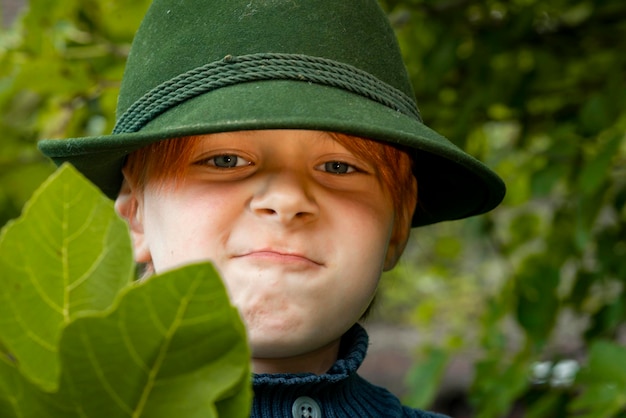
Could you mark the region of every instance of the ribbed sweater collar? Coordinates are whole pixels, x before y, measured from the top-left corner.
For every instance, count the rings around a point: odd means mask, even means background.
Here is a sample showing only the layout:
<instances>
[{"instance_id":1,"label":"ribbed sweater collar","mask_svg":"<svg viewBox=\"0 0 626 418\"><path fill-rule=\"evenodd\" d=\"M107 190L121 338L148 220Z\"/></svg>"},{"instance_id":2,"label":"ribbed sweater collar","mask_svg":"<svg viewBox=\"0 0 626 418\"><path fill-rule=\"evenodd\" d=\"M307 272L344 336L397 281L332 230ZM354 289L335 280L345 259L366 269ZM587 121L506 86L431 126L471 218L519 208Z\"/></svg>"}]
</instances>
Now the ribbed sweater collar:
<instances>
[{"instance_id":1,"label":"ribbed sweater collar","mask_svg":"<svg viewBox=\"0 0 626 418\"><path fill-rule=\"evenodd\" d=\"M251 416L255 418L276 417L292 417L291 410L294 401L302 395L313 399L319 404L324 418L341 417L379 416L390 417L403 416L402 408L397 398L387 391L371 384L360 377L356 372L365 358L369 340L366 332L358 323L343 336L340 357L327 373L322 375L307 374L254 374L253 386L255 395Z\"/></svg>"},{"instance_id":2,"label":"ribbed sweater collar","mask_svg":"<svg viewBox=\"0 0 626 418\"><path fill-rule=\"evenodd\" d=\"M320 375L316 375L312 373L292 374L254 374L254 389L267 389L277 386L287 386L311 389L321 389L329 384L347 379L350 375L354 374L361 365L366 355L369 339L366 331L359 324L355 324L342 338L340 353L340 357L326 374Z\"/></svg>"}]
</instances>

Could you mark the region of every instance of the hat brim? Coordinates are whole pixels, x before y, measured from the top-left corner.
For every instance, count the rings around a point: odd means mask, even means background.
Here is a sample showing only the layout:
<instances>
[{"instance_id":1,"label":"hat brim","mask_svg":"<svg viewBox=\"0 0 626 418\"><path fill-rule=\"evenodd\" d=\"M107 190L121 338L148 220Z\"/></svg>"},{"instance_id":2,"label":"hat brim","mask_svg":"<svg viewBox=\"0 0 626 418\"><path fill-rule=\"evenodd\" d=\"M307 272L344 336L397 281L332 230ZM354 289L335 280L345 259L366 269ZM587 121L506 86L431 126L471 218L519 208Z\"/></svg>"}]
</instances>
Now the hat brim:
<instances>
[{"instance_id":1,"label":"hat brim","mask_svg":"<svg viewBox=\"0 0 626 418\"><path fill-rule=\"evenodd\" d=\"M376 102L341 89L304 82L276 80L244 83L218 89L186 101L159 115L137 132L92 137L41 141L38 147L58 164L69 161L108 196L114 199L118 194L122 180L121 169L127 154L157 141L191 135L254 129L306 129L345 133L399 145L415 150L415 174L418 181L418 203L412 225L419 226L481 214L493 209L504 198L505 186L501 179L486 166L416 119Z\"/></svg>"}]
</instances>

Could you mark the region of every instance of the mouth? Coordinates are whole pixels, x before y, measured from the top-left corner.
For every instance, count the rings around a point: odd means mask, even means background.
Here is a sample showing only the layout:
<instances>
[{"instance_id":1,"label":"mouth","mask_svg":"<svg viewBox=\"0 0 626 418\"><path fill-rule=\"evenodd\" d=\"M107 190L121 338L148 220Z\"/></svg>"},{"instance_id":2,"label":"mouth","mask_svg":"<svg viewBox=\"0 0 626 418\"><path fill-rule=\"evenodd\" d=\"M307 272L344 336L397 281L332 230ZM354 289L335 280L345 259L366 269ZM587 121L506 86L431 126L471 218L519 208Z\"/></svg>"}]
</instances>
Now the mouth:
<instances>
[{"instance_id":1,"label":"mouth","mask_svg":"<svg viewBox=\"0 0 626 418\"><path fill-rule=\"evenodd\" d=\"M271 249L261 249L257 250L247 251L233 257L234 258L247 258L255 260L264 261L281 264L308 264L323 267L323 263L319 261L301 253Z\"/></svg>"}]
</instances>

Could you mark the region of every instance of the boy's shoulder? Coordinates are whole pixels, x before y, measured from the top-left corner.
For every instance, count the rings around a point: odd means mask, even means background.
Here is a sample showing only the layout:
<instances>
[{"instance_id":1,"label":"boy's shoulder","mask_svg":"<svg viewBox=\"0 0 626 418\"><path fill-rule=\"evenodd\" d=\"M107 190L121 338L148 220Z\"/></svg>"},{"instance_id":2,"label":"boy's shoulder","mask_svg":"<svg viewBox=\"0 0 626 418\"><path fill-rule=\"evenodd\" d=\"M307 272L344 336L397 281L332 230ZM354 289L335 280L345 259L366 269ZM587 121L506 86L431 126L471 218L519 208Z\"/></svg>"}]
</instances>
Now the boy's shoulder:
<instances>
[{"instance_id":1,"label":"boy's shoulder","mask_svg":"<svg viewBox=\"0 0 626 418\"><path fill-rule=\"evenodd\" d=\"M360 382L357 384L359 387L359 394L354 398L360 398L358 403L361 405L367 405L374 408L370 409L371 416L379 416L403 418L450 418L448 416L436 413L408 407L402 405L398 397L385 388L373 384L357 375ZM378 414L373 411L374 410L378 411Z\"/></svg>"},{"instance_id":2,"label":"boy's shoulder","mask_svg":"<svg viewBox=\"0 0 626 418\"><path fill-rule=\"evenodd\" d=\"M451 418L445 415L411 408L404 406L403 409L403 413L402 417L405 418Z\"/></svg>"}]
</instances>

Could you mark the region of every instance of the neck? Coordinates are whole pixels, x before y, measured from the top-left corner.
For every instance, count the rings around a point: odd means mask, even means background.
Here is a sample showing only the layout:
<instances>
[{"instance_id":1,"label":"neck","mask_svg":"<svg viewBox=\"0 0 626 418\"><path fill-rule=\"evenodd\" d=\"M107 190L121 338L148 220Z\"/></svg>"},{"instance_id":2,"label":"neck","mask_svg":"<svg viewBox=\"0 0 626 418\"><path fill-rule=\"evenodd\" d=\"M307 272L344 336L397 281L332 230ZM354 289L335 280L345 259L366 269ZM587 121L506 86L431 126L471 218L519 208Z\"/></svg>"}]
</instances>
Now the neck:
<instances>
[{"instance_id":1,"label":"neck","mask_svg":"<svg viewBox=\"0 0 626 418\"><path fill-rule=\"evenodd\" d=\"M316 350L301 355L284 358L257 358L253 357L252 364L254 373L259 374L283 374L312 373L318 375L326 373L332 366L338 358L340 343L339 339L331 343Z\"/></svg>"}]
</instances>

